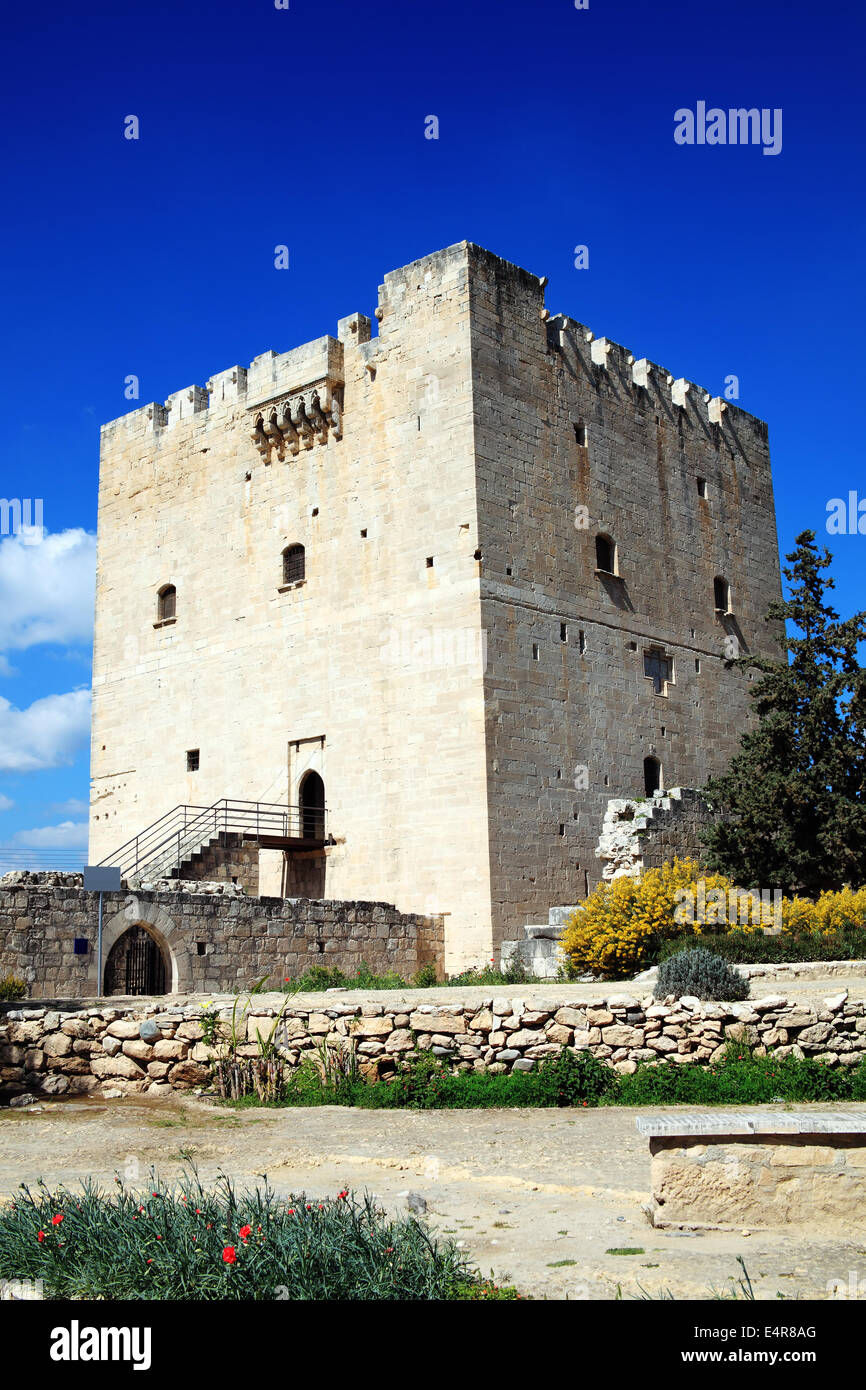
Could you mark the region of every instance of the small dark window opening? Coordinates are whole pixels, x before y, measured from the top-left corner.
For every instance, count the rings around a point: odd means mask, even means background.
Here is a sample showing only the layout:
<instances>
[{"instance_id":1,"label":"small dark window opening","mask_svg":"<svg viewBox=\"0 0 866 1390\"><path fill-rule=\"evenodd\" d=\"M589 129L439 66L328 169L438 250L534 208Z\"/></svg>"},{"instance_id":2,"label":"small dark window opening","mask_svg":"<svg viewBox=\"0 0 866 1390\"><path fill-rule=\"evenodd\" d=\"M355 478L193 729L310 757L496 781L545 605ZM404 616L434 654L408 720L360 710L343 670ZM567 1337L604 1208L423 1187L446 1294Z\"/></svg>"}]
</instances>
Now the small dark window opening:
<instances>
[{"instance_id":1,"label":"small dark window opening","mask_svg":"<svg viewBox=\"0 0 866 1390\"><path fill-rule=\"evenodd\" d=\"M176 586L168 585L161 590L159 594L158 607L158 617L160 621L164 621L176 618Z\"/></svg>"},{"instance_id":2,"label":"small dark window opening","mask_svg":"<svg viewBox=\"0 0 866 1390\"><path fill-rule=\"evenodd\" d=\"M474 557L475 561L482 561L482 552L480 549L476 549L474 553Z\"/></svg>"},{"instance_id":3,"label":"small dark window opening","mask_svg":"<svg viewBox=\"0 0 866 1390\"><path fill-rule=\"evenodd\" d=\"M367 538L368 533L367 528L363 528L360 533L361 538Z\"/></svg>"},{"instance_id":4,"label":"small dark window opening","mask_svg":"<svg viewBox=\"0 0 866 1390\"><path fill-rule=\"evenodd\" d=\"M645 795L650 796L661 788L661 764L657 757L650 756L645 758L643 762Z\"/></svg>"},{"instance_id":5,"label":"small dark window opening","mask_svg":"<svg viewBox=\"0 0 866 1390\"><path fill-rule=\"evenodd\" d=\"M559 825L559 837L563 837L565 833L565 825L561 822Z\"/></svg>"},{"instance_id":6,"label":"small dark window opening","mask_svg":"<svg viewBox=\"0 0 866 1390\"><path fill-rule=\"evenodd\" d=\"M533 643L532 650L532 655L534 660L539 660L539 648L538 644Z\"/></svg>"},{"instance_id":7,"label":"small dark window opening","mask_svg":"<svg viewBox=\"0 0 866 1390\"><path fill-rule=\"evenodd\" d=\"M699 658L695 658L695 672L700 674L701 668L701 663Z\"/></svg>"},{"instance_id":8,"label":"small dark window opening","mask_svg":"<svg viewBox=\"0 0 866 1390\"><path fill-rule=\"evenodd\" d=\"M300 544L293 544L285 549L282 556L283 566L283 585L299 583L305 579L305 547Z\"/></svg>"},{"instance_id":9,"label":"small dark window opening","mask_svg":"<svg viewBox=\"0 0 866 1390\"><path fill-rule=\"evenodd\" d=\"M615 574L615 544L609 536L599 534L596 538L595 544L596 548L596 568L600 571L611 574Z\"/></svg>"},{"instance_id":10,"label":"small dark window opening","mask_svg":"<svg viewBox=\"0 0 866 1390\"><path fill-rule=\"evenodd\" d=\"M658 649L652 649L644 653L644 676L652 680L654 694L666 694L667 684L673 680L672 660L670 656Z\"/></svg>"},{"instance_id":11,"label":"small dark window opening","mask_svg":"<svg viewBox=\"0 0 866 1390\"><path fill-rule=\"evenodd\" d=\"M579 639L578 644L580 653L583 654L586 652L587 646L585 634L583 630L579 630Z\"/></svg>"},{"instance_id":12,"label":"small dark window opening","mask_svg":"<svg viewBox=\"0 0 866 1390\"><path fill-rule=\"evenodd\" d=\"M579 447L586 447L587 441L587 428L584 422L574 423L575 438Z\"/></svg>"},{"instance_id":13,"label":"small dark window opening","mask_svg":"<svg viewBox=\"0 0 866 1390\"><path fill-rule=\"evenodd\" d=\"M506 575L508 576L512 576L512 567L507 565L506 570Z\"/></svg>"},{"instance_id":14,"label":"small dark window opening","mask_svg":"<svg viewBox=\"0 0 866 1390\"><path fill-rule=\"evenodd\" d=\"M186 757L186 761L187 771L194 772L199 770L200 762L200 749L187 750Z\"/></svg>"},{"instance_id":15,"label":"small dark window opening","mask_svg":"<svg viewBox=\"0 0 866 1390\"><path fill-rule=\"evenodd\" d=\"M730 611L730 592L728 583L723 577L717 576L714 580L714 604L717 612L726 613Z\"/></svg>"},{"instance_id":16,"label":"small dark window opening","mask_svg":"<svg viewBox=\"0 0 866 1390\"><path fill-rule=\"evenodd\" d=\"M705 478L701 477L697 477L697 489L699 497L705 499L707 498L707 483Z\"/></svg>"},{"instance_id":17,"label":"small dark window opening","mask_svg":"<svg viewBox=\"0 0 866 1390\"><path fill-rule=\"evenodd\" d=\"M206 943L203 941L196 941L196 952L198 956L204 956L206 953Z\"/></svg>"},{"instance_id":18,"label":"small dark window opening","mask_svg":"<svg viewBox=\"0 0 866 1390\"><path fill-rule=\"evenodd\" d=\"M564 643L568 642L568 628L566 623L560 623L560 641Z\"/></svg>"},{"instance_id":19,"label":"small dark window opening","mask_svg":"<svg viewBox=\"0 0 866 1390\"><path fill-rule=\"evenodd\" d=\"M434 566L434 557L429 555L426 559L426 567L431 568Z\"/></svg>"}]
</instances>

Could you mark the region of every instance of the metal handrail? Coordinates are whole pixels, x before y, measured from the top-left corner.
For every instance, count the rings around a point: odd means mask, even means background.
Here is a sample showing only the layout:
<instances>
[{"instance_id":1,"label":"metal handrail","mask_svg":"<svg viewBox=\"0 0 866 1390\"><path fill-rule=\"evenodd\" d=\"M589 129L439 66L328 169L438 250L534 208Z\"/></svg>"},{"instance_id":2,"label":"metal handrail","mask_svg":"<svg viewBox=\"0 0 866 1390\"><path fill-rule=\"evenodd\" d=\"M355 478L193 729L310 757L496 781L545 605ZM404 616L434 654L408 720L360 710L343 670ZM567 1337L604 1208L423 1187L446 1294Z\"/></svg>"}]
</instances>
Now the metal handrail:
<instances>
[{"instance_id":1,"label":"metal handrail","mask_svg":"<svg viewBox=\"0 0 866 1390\"><path fill-rule=\"evenodd\" d=\"M324 840L326 808L255 802L223 798L209 807L179 804L100 862L120 867L123 877L136 873L155 875L179 866L212 838L222 833L245 833L259 837L268 834L276 837Z\"/></svg>"}]
</instances>

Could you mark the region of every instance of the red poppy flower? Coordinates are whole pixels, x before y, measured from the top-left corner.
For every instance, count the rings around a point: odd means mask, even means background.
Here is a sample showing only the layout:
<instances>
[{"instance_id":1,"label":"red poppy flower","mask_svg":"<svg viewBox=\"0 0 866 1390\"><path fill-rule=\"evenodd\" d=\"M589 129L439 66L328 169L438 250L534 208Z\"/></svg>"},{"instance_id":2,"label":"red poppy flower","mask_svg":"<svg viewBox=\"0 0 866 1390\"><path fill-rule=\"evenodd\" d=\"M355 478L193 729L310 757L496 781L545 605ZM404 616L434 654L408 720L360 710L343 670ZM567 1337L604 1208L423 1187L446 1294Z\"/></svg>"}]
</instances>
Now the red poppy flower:
<instances>
[{"instance_id":1,"label":"red poppy flower","mask_svg":"<svg viewBox=\"0 0 866 1390\"><path fill-rule=\"evenodd\" d=\"M37 1237L38 1242L41 1243L45 1240L45 1233L43 1230L39 1230Z\"/></svg>"},{"instance_id":2,"label":"red poppy flower","mask_svg":"<svg viewBox=\"0 0 866 1390\"><path fill-rule=\"evenodd\" d=\"M295 1213L294 1209L290 1208L289 1210L288 1208L288 1214L290 1215L294 1215Z\"/></svg>"},{"instance_id":3,"label":"red poppy flower","mask_svg":"<svg viewBox=\"0 0 866 1390\"><path fill-rule=\"evenodd\" d=\"M56 1226L60 1224L64 1218L64 1215L61 1213L56 1213L52 1218L52 1225Z\"/></svg>"},{"instance_id":4,"label":"red poppy flower","mask_svg":"<svg viewBox=\"0 0 866 1390\"><path fill-rule=\"evenodd\" d=\"M251 1234L252 1229L250 1225L247 1224L240 1228L239 1233L240 1238L245 1239Z\"/></svg>"},{"instance_id":5,"label":"red poppy flower","mask_svg":"<svg viewBox=\"0 0 866 1390\"><path fill-rule=\"evenodd\" d=\"M235 1247L231 1246L228 1246L224 1248L222 1255L223 1261L229 1265L236 1263L237 1257Z\"/></svg>"},{"instance_id":6,"label":"red poppy flower","mask_svg":"<svg viewBox=\"0 0 866 1390\"><path fill-rule=\"evenodd\" d=\"M348 1197L348 1190L344 1190L338 1193L338 1199L344 1199Z\"/></svg>"}]
</instances>

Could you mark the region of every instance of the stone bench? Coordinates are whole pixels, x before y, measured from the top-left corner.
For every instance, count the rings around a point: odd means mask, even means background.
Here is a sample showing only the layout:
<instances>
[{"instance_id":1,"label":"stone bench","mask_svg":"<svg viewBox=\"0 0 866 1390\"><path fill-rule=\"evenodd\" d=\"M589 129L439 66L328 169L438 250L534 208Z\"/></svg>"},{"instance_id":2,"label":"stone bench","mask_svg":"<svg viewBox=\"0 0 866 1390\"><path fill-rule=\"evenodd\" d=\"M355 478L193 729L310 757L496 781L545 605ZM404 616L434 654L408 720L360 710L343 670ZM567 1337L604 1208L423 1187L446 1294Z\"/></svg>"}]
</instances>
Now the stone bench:
<instances>
[{"instance_id":1,"label":"stone bench","mask_svg":"<svg viewBox=\"0 0 866 1390\"><path fill-rule=\"evenodd\" d=\"M637 1129L651 1144L652 1225L719 1229L774 1228L806 1223L818 1230L866 1231L866 1108L841 1111L770 1111L687 1113L637 1117Z\"/></svg>"}]
</instances>

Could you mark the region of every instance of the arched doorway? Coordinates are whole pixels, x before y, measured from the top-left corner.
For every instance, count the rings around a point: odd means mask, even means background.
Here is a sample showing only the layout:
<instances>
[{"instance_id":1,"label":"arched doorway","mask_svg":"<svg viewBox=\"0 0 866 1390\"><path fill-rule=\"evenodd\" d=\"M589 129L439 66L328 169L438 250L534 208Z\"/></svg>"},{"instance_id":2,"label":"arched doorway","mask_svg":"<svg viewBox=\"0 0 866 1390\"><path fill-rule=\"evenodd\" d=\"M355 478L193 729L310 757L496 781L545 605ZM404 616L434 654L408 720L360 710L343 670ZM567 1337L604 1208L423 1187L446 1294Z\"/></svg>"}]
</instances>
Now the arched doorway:
<instances>
[{"instance_id":1,"label":"arched doorway","mask_svg":"<svg viewBox=\"0 0 866 1390\"><path fill-rule=\"evenodd\" d=\"M310 770L304 775L299 790L301 831L303 839L324 840L325 789L322 778L316 771Z\"/></svg>"},{"instance_id":2,"label":"arched doorway","mask_svg":"<svg viewBox=\"0 0 866 1390\"><path fill-rule=\"evenodd\" d=\"M166 993L167 972L165 958L158 942L143 926L137 925L130 928L122 934L109 951L104 974L104 994L109 995L157 995Z\"/></svg>"}]
</instances>

